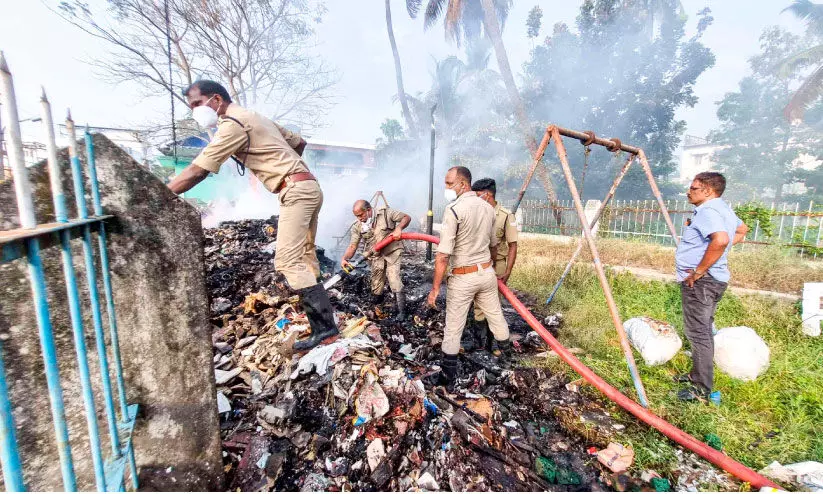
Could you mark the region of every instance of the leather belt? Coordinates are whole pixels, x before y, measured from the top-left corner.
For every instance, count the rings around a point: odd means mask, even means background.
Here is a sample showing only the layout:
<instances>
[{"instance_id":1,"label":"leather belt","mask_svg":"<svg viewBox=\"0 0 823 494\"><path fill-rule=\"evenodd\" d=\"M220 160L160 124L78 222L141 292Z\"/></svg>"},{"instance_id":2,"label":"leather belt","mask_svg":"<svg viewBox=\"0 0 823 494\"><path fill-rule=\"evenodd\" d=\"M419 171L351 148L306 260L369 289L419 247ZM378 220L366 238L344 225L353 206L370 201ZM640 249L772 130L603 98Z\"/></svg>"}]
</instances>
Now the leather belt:
<instances>
[{"instance_id":1,"label":"leather belt","mask_svg":"<svg viewBox=\"0 0 823 494\"><path fill-rule=\"evenodd\" d=\"M451 274L460 275L472 273L489 268L492 264L492 260L481 264L452 268Z\"/></svg>"},{"instance_id":2,"label":"leather belt","mask_svg":"<svg viewBox=\"0 0 823 494\"><path fill-rule=\"evenodd\" d=\"M315 177L312 173L308 172L299 172L286 176L280 184L273 192L278 193L287 185L298 182L310 180L316 181Z\"/></svg>"}]
</instances>

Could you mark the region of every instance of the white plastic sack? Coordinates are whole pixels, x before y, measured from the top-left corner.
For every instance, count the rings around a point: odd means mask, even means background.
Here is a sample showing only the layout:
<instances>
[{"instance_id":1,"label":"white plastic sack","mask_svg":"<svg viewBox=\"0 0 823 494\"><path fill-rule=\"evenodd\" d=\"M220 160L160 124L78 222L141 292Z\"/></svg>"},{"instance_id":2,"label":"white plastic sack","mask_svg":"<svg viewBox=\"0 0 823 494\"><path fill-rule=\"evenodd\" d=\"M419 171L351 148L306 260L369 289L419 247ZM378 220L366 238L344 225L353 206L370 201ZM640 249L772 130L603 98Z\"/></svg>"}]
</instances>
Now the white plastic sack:
<instances>
[{"instance_id":1,"label":"white plastic sack","mask_svg":"<svg viewBox=\"0 0 823 494\"><path fill-rule=\"evenodd\" d=\"M682 341L672 326L666 323L657 321L644 316L627 320L624 324L624 328L633 347L640 352L646 364L650 366L661 365L672 359L682 346Z\"/></svg>"},{"instance_id":2,"label":"white plastic sack","mask_svg":"<svg viewBox=\"0 0 823 494\"><path fill-rule=\"evenodd\" d=\"M775 461L758 472L778 482L784 483L792 483L800 488L808 490L812 492L823 492L823 463L812 461L807 461L783 466L779 462Z\"/></svg>"},{"instance_id":3,"label":"white plastic sack","mask_svg":"<svg viewBox=\"0 0 823 494\"><path fill-rule=\"evenodd\" d=\"M715 364L724 372L732 377L746 381L750 381L755 379L766 371L769 365L770 351L766 344L752 328L740 326L720 329L714 337L715 350L714 357Z\"/></svg>"}]
</instances>

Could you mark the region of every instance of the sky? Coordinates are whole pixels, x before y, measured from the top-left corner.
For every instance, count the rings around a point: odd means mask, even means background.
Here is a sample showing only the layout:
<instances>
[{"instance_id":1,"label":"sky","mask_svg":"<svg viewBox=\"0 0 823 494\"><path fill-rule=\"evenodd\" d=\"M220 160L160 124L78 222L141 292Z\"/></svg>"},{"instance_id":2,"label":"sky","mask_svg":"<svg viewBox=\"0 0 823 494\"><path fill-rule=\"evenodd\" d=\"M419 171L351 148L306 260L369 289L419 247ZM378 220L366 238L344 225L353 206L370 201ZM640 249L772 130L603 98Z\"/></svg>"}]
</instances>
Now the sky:
<instances>
[{"instance_id":1,"label":"sky","mask_svg":"<svg viewBox=\"0 0 823 494\"><path fill-rule=\"evenodd\" d=\"M102 79L86 61L106 56L109 48L62 20L47 7L58 5L59 0L0 0L0 44L14 75L21 119L37 116L41 85L45 88L59 119L68 105L77 123L111 127L133 127L168 118L168 97L146 98L140 96L133 84L114 85ZM401 120L399 104L392 101L396 91L394 67L386 30L384 2L372 0L326 0L327 12L317 30L317 41L324 58L338 69L340 80L334 91L336 104L328 112L326 125L311 136L320 139L371 144L381 135L379 125L386 117ZM715 105L727 92L734 91L739 80L748 73L747 59L758 52L758 37L765 27L777 24L796 32L802 31L803 25L787 13L780 13L791 0L682 0L689 19L688 30L694 31L697 12L708 5L715 20L704 36L704 43L712 49L717 59L715 66L700 76L695 90L700 102L693 108L680 110L677 116L687 122L687 134L703 136L716 126ZM408 18L403 0L392 0L394 29L402 62L406 91L411 94L429 90L434 61L452 54L460 55L459 49L445 39L441 23L424 32L422 20ZM572 26L581 2L553 0L515 0L504 33L504 41L513 70L518 74L532 47L525 35L525 19L533 5L541 5L544 13L542 39L555 22L564 22ZM89 0L93 5L105 0Z\"/></svg>"}]
</instances>

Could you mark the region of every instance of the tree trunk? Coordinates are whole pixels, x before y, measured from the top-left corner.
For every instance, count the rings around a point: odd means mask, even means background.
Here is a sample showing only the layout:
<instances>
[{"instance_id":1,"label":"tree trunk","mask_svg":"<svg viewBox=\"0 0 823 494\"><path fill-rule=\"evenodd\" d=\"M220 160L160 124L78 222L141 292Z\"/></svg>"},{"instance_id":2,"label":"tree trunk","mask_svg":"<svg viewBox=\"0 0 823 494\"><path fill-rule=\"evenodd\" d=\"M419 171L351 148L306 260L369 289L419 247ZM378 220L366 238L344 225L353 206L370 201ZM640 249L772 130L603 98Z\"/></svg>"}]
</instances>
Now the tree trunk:
<instances>
[{"instance_id":1,"label":"tree trunk","mask_svg":"<svg viewBox=\"0 0 823 494\"><path fill-rule=\"evenodd\" d=\"M399 54L394 36L391 15L390 0L385 0L386 20L387 29L390 43L394 59L398 92L398 97L401 104L403 116L411 136L415 139L419 138L418 130L410 112L409 107L404 88L402 74L402 69Z\"/></svg>"},{"instance_id":2,"label":"tree trunk","mask_svg":"<svg viewBox=\"0 0 823 494\"><path fill-rule=\"evenodd\" d=\"M536 154L538 146L533 134L525 108L514 79L503 42L498 19L493 0L480 0L484 11L484 24L486 33L493 44L498 65L514 109L516 119L532 157ZM541 183L553 208L557 205L557 197L550 177L547 172L545 166L538 166L536 170L536 176ZM560 220L559 211L555 208L555 217L559 224Z\"/></svg>"}]
</instances>

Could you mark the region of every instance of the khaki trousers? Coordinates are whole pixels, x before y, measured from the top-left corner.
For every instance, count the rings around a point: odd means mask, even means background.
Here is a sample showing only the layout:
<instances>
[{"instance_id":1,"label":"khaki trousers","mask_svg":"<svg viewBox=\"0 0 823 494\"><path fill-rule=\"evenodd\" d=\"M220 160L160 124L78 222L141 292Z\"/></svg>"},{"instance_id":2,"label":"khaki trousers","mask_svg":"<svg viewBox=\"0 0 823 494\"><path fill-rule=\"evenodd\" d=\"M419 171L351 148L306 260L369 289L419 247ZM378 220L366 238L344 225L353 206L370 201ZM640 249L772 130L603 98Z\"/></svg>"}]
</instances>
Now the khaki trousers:
<instances>
[{"instance_id":1,"label":"khaki trousers","mask_svg":"<svg viewBox=\"0 0 823 494\"><path fill-rule=\"evenodd\" d=\"M323 201L323 194L318 183L312 179L287 185L279 194L280 209L275 254L275 269L284 274L288 283L294 291L316 285L320 272L319 262L316 256L315 243L319 214Z\"/></svg>"},{"instance_id":2,"label":"khaki trousers","mask_svg":"<svg viewBox=\"0 0 823 494\"><path fill-rule=\"evenodd\" d=\"M396 293L403 290L403 284L401 278L401 257L404 249L398 249L393 252L385 256L377 256L371 263L371 289L373 294L377 295L382 294L387 280L392 292Z\"/></svg>"},{"instance_id":3,"label":"khaki trousers","mask_svg":"<svg viewBox=\"0 0 823 494\"><path fill-rule=\"evenodd\" d=\"M475 310L480 309L488 320L489 328L497 341L509 340L509 328L503 316L497 285L497 279L494 270L490 267L481 271L460 275L449 276L447 283L446 306L446 322L442 350L445 354L455 355L459 352L461 339L470 305L475 303Z\"/></svg>"},{"instance_id":4,"label":"khaki trousers","mask_svg":"<svg viewBox=\"0 0 823 494\"><path fill-rule=\"evenodd\" d=\"M495 275L499 277L504 275L506 271L507 265L507 259L503 259L501 260L497 260L494 264ZM477 321L482 321L486 319L486 317L481 309L475 305L474 310L474 319ZM498 296L502 305L503 299L502 295Z\"/></svg>"}]
</instances>

